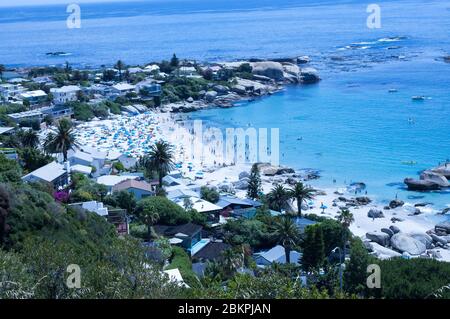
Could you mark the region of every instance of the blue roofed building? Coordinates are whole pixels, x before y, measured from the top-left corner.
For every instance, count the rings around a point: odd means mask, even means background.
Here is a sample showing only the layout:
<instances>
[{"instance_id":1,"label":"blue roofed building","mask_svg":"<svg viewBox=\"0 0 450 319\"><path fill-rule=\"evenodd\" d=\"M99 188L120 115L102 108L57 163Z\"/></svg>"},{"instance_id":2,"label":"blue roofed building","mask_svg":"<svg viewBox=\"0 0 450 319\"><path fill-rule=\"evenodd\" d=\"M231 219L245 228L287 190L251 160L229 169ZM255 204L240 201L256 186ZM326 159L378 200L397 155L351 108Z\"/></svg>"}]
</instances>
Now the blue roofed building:
<instances>
[{"instance_id":1,"label":"blue roofed building","mask_svg":"<svg viewBox=\"0 0 450 319\"><path fill-rule=\"evenodd\" d=\"M256 208L263 206L260 202L247 199L242 199L232 196L227 195L225 196L221 196L219 200L216 204L217 206L221 207L222 211L221 210L221 215L227 217L231 216L234 217L244 217L249 218L253 217L256 213Z\"/></svg>"},{"instance_id":2,"label":"blue roofed building","mask_svg":"<svg viewBox=\"0 0 450 319\"><path fill-rule=\"evenodd\" d=\"M254 258L256 263L258 267L264 267L272 265L273 263L284 264L286 263L286 256L284 246L278 245L268 250L254 254ZM302 257L302 254L296 251L290 251L290 263L294 264L299 265Z\"/></svg>"}]
</instances>

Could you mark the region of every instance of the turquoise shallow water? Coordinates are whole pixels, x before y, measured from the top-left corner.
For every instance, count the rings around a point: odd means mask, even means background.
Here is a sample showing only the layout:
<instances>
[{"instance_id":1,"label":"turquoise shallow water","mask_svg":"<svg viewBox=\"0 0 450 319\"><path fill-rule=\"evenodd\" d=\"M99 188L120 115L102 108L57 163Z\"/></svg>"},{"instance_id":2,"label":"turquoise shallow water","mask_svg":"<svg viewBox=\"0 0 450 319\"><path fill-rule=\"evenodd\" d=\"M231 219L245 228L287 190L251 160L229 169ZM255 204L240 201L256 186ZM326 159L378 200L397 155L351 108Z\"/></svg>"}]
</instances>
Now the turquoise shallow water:
<instances>
[{"instance_id":1,"label":"turquoise shallow water","mask_svg":"<svg viewBox=\"0 0 450 319\"><path fill-rule=\"evenodd\" d=\"M280 129L280 163L298 168L313 168L322 170L322 178L313 184L321 186L332 186L334 178L338 185L353 182L366 182L369 195L376 195L380 201L393 199L397 193L399 198L412 202L433 201L438 208L450 204L450 193L419 193L406 191L402 182L405 177L417 177L419 171L434 166L450 157L450 96L446 88L450 87L450 79L443 69L449 70L449 66L437 61L415 61L380 65L370 70L327 76L320 84L306 87L289 87L282 93L234 108L204 110L193 115L193 119L201 119L219 127L245 127L249 124L258 128L268 128L275 127ZM422 102L412 101L410 96L423 94L433 98ZM415 161L418 165L404 165L403 161ZM388 93L389 88L399 89L397 93Z\"/></svg>"}]
</instances>

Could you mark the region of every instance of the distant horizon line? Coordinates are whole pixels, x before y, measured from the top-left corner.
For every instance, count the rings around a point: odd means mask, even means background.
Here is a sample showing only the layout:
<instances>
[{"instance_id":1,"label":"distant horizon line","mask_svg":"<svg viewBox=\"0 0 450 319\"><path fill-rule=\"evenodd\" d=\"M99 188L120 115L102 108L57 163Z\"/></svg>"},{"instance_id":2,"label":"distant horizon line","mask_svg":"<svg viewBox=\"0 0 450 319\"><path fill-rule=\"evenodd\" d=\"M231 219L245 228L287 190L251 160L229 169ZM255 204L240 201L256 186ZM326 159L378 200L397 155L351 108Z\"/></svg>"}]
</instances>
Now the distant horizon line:
<instances>
[{"instance_id":1,"label":"distant horizon line","mask_svg":"<svg viewBox=\"0 0 450 319\"><path fill-rule=\"evenodd\" d=\"M57 3L28 3L10 4L12 3L2 4L0 1L0 8L6 8L29 7L40 7L61 6L66 6L72 4L86 5L87 4L102 4L126 2L132 3L135 2L145 2L145 0L90 0L75 0L71 1L64 1Z\"/></svg>"}]
</instances>

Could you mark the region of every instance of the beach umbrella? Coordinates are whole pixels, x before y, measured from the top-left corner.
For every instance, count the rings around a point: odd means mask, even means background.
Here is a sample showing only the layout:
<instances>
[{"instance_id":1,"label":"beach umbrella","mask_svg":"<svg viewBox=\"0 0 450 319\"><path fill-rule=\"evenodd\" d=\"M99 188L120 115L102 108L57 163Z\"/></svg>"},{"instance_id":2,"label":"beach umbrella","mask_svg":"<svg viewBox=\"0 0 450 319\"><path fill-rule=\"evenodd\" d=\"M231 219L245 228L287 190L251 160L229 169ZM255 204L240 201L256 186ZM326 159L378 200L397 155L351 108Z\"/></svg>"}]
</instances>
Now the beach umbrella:
<instances>
[{"instance_id":1,"label":"beach umbrella","mask_svg":"<svg viewBox=\"0 0 450 319\"><path fill-rule=\"evenodd\" d=\"M322 213L326 212L325 211L325 209L329 208L328 207L322 203L320 207L321 210L322 208Z\"/></svg>"}]
</instances>

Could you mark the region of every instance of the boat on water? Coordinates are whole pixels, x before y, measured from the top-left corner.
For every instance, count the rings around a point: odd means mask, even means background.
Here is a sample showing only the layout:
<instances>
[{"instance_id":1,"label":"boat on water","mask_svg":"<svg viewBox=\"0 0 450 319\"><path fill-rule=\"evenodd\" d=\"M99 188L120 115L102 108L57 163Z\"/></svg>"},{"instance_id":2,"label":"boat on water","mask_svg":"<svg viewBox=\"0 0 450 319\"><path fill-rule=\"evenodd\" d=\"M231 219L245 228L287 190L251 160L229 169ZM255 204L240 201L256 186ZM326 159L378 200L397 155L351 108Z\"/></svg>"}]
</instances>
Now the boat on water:
<instances>
[{"instance_id":1,"label":"boat on water","mask_svg":"<svg viewBox=\"0 0 450 319\"><path fill-rule=\"evenodd\" d=\"M398 92L398 90L394 88L392 88L388 90L389 93L393 93Z\"/></svg>"},{"instance_id":2,"label":"boat on water","mask_svg":"<svg viewBox=\"0 0 450 319\"><path fill-rule=\"evenodd\" d=\"M426 97L424 96L414 96L413 95L412 100L417 101L422 101L426 99Z\"/></svg>"}]
</instances>

